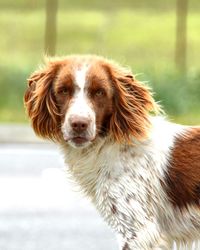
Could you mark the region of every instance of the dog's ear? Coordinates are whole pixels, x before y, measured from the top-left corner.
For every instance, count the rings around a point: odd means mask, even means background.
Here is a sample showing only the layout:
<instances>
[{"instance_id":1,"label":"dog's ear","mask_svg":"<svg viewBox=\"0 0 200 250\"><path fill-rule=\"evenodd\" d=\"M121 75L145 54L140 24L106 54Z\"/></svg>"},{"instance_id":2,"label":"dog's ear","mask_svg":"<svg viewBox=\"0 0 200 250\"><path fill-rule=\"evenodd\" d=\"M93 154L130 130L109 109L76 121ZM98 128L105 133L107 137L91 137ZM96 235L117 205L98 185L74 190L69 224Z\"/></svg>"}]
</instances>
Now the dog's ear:
<instances>
[{"instance_id":1,"label":"dog's ear","mask_svg":"<svg viewBox=\"0 0 200 250\"><path fill-rule=\"evenodd\" d=\"M113 103L113 113L110 120L110 129L115 139L120 142L124 141L125 142L131 143L131 138L135 138L140 140L146 137L150 127L149 112L159 112L159 107L154 100L151 93L149 88L141 83L142 82L137 81L133 75L125 69L115 65L110 64L109 67L107 64L107 70L110 76L113 86L114 90Z\"/></svg>"},{"instance_id":2,"label":"dog's ear","mask_svg":"<svg viewBox=\"0 0 200 250\"><path fill-rule=\"evenodd\" d=\"M44 69L36 71L29 77L28 82L28 87L25 93L24 98L24 103L28 114L31 120L32 126L37 135L46 138L54 140L59 140L59 129L60 119L59 110L56 104L56 102L52 87L53 82L60 67L60 62L48 62Z\"/></svg>"}]
</instances>

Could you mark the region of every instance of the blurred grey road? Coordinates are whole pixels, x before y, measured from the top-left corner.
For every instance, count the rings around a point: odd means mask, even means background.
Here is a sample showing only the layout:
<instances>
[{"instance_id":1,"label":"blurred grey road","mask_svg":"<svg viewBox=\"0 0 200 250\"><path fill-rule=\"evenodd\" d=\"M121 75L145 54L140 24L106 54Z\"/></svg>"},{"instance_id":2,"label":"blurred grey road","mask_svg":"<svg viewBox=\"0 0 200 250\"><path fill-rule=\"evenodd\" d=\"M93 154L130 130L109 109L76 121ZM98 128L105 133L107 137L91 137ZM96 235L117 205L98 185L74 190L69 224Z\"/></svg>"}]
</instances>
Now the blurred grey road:
<instances>
[{"instance_id":1,"label":"blurred grey road","mask_svg":"<svg viewBox=\"0 0 200 250\"><path fill-rule=\"evenodd\" d=\"M78 191L76 186L72 185L65 172L64 165L58 150L55 145L40 143L19 143L0 143L0 250L104 250L118 250L115 236L99 216L88 200L82 197ZM17 134L17 131L12 132Z\"/></svg>"}]
</instances>

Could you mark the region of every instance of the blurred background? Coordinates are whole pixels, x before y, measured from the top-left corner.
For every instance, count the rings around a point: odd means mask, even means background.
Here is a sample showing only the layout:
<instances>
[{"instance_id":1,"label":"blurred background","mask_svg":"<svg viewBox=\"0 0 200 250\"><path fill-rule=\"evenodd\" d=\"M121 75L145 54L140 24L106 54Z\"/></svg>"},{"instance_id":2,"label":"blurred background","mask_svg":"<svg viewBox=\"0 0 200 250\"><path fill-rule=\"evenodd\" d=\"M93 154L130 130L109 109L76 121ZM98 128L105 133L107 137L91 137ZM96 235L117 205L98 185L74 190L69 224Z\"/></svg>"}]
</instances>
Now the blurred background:
<instances>
[{"instance_id":1,"label":"blurred background","mask_svg":"<svg viewBox=\"0 0 200 250\"><path fill-rule=\"evenodd\" d=\"M96 53L116 60L124 65L130 66L135 74L139 74L138 78L148 82L154 89L156 99L160 100L167 114L175 121L192 124L200 122L200 60L200 0L172 0L164 1L156 0L152 1L144 0L117 0L113 1L85 0L49 0L45 1L33 0L0 0L0 118L0 122L13 122L22 123L27 122L23 106L23 95L26 85L26 80L30 74L34 70L42 63L44 54L57 55L64 55L76 53Z\"/></svg>"},{"instance_id":2,"label":"blurred background","mask_svg":"<svg viewBox=\"0 0 200 250\"><path fill-rule=\"evenodd\" d=\"M83 53L96 53L115 60L125 66L131 67L133 72L139 80L145 81L154 89L155 97L161 104L171 120L185 124L200 124L200 0L170 0L166 1L130 0L101 1L97 0L0 0L0 201L0 250L88 250L117 249L117 244L114 235L104 223L91 205L77 190L67 179L63 161L55 145L36 138L31 129L23 107L23 96L29 75L43 62L44 55L63 55ZM196 244L193 249L200 249Z\"/></svg>"}]
</instances>

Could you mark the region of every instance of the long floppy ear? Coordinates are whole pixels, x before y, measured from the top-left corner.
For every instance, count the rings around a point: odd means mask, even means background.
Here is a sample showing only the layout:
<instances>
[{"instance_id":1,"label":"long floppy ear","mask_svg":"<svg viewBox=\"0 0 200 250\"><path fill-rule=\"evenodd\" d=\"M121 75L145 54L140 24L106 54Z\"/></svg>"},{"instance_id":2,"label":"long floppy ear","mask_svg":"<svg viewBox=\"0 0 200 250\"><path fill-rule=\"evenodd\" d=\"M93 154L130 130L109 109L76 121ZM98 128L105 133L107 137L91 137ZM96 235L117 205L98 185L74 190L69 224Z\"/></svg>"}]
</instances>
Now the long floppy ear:
<instances>
[{"instance_id":1,"label":"long floppy ear","mask_svg":"<svg viewBox=\"0 0 200 250\"><path fill-rule=\"evenodd\" d=\"M60 66L59 62L49 62L45 68L35 72L29 77L28 82L28 87L25 93L24 98L24 103L28 114L31 120L32 126L36 134L44 138L55 140L59 140L59 129L60 119L59 110L56 104L55 97L52 90L52 84L55 78L57 73Z\"/></svg>"},{"instance_id":2,"label":"long floppy ear","mask_svg":"<svg viewBox=\"0 0 200 250\"><path fill-rule=\"evenodd\" d=\"M114 89L113 106L113 113L111 117L110 124L110 129L114 137L114 139L120 142L126 142L131 143L133 137L139 140L144 139L147 135L150 127L149 112L159 112L159 107L154 100L148 87L143 85L141 82L137 81L133 75L125 69L115 65L110 65L109 69L109 73L113 84Z\"/></svg>"}]
</instances>

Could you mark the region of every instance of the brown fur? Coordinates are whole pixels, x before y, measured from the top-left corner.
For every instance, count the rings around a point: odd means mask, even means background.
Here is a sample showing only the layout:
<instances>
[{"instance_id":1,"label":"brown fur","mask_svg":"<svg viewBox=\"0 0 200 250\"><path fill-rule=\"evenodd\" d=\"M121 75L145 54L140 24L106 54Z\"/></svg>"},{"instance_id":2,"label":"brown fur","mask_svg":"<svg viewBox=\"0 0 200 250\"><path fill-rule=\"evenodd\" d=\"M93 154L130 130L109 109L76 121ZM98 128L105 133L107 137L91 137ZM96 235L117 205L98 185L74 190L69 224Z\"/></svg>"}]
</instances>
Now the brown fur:
<instances>
[{"instance_id":1,"label":"brown fur","mask_svg":"<svg viewBox=\"0 0 200 250\"><path fill-rule=\"evenodd\" d=\"M150 126L150 123L148 119L150 111L156 112L159 110L158 106L155 102L148 88L134 78L134 76L120 68L107 64L105 66L112 82L114 88L113 105L113 113L110 124L110 129L115 139L120 142L125 141L130 142L132 136L138 139L142 139L146 137Z\"/></svg>"},{"instance_id":2,"label":"brown fur","mask_svg":"<svg viewBox=\"0 0 200 250\"><path fill-rule=\"evenodd\" d=\"M186 207L189 205L194 205L200 207L200 128L192 128L183 136L181 136L176 139L175 145L172 151L172 155L169 168L166 182L167 184L167 189L168 195L170 199L174 206L181 208Z\"/></svg>"},{"instance_id":3,"label":"brown fur","mask_svg":"<svg viewBox=\"0 0 200 250\"><path fill-rule=\"evenodd\" d=\"M28 80L29 87L26 91L24 98L24 102L29 116L31 120L33 128L37 135L45 138L58 140L60 131L60 116L58 107L51 87L54 80L57 72L61 64L55 61L54 63L49 63L45 69L40 70L33 73Z\"/></svg>"},{"instance_id":4,"label":"brown fur","mask_svg":"<svg viewBox=\"0 0 200 250\"><path fill-rule=\"evenodd\" d=\"M36 134L42 137L59 141L61 137L60 131L61 123L67 110L70 99L73 94L73 65L79 66L84 61L91 65L88 76L90 98L97 115L97 128L103 131L110 130L113 139L119 141L130 142L130 138L133 136L138 139L143 139L147 135L150 124L148 117L149 111L157 111L158 107L152 97L149 89L136 80L132 74L125 69L108 60L101 57L91 56L71 56L66 58L50 61L43 69L32 74L28 80L29 86L25 94L24 100L26 108ZM68 93L64 95L60 94L64 89L67 88ZM97 97L97 91L103 91L102 95Z\"/></svg>"}]
</instances>

